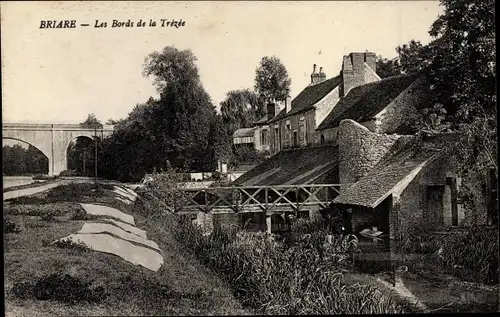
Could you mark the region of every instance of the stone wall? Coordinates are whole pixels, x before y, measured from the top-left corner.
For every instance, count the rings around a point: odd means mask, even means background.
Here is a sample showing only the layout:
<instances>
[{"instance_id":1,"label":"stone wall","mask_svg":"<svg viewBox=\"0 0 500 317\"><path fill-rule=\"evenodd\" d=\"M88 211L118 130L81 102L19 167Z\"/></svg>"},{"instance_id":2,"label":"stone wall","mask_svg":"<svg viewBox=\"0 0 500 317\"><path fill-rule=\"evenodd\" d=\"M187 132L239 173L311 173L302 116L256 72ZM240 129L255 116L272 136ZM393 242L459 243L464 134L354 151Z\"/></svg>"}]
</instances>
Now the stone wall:
<instances>
[{"instance_id":1,"label":"stone wall","mask_svg":"<svg viewBox=\"0 0 500 317\"><path fill-rule=\"evenodd\" d=\"M339 171L341 183L351 183L355 182L373 168L384 156L400 136L394 135L387 135L377 134L370 131L365 127L352 120L348 119L341 121L339 128L339 152L340 166Z\"/></svg>"}]
</instances>

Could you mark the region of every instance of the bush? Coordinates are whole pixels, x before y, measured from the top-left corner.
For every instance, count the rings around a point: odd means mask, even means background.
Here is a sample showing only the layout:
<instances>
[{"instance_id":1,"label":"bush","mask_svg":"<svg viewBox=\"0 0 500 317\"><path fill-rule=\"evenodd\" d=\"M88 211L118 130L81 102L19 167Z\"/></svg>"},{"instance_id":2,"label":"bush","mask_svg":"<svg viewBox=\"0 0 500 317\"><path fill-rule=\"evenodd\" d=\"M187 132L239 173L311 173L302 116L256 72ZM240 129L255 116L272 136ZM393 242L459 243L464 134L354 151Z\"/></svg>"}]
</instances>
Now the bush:
<instances>
[{"instance_id":1,"label":"bush","mask_svg":"<svg viewBox=\"0 0 500 317\"><path fill-rule=\"evenodd\" d=\"M76 242L70 239L61 239L53 242L53 245L62 248L75 250L83 252L87 252L91 251L91 247L86 245L82 242L80 241Z\"/></svg>"},{"instance_id":2,"label":"bush","mask_svg":"<svg viewBox=\"0 0 500 317\"><path fill-rule=\"evenodd\" d=\"M472 227L459 232L453 232L440 239L439 246L442 248L440 254L440 260L443 265L448 268L456 275L473 280L479 280L485 283L498 283L498 231L496 228Z\"/></svg>"},{"instance_id":3,"label":"bush","mask_svg":"<svg viewBox=\"0 0 500 317\"><path fill-rule=\"evenodd\" d=\"M91 283L83 281L81 278L74 277L68 274L57 273L41 278L34 283L30 281L15 283L12 290L13 294L17 297L23 299L35 298L39 300L55 300L70 303L74 303L84 301L91 303L95 303L100 302L108 296L108 294L102 286L91 288Z\"/></svg>"},{"instance_id":4,"label":"bush","mask_svg":"<svg viewBox=\"0 0 500 317\"><path fill-rule=\"evenodd\" d=\"M478 281L486 283L498 283L498 232L496 228L474 227L457 229L451 229L445 234L440 234L428 232L414 232L405 239L401 244L403 253L416 253L429 255L453 275L473 281Z\"/></svg>"},{"instance_id":5,"label":"bush","mask_svg":"<svg viewBox=\"0 0 500 317\"><path fill-rule=\"evenodd\" d=\"M265 314L322 314L399 313L403 310L390 299L377 292L373 286L346 285L343 281L343 274L346 270L349 257L348 253L349 243L342 236L330 236L331 241L327 242L326 235L323 231L309 233L292 244L286 245L275 240L272 235L265 233L252 233L240 231L234 228L224 228L215 223L213 233L203 237L199 228L193 225L188 217L179 217L174 230L177 239L194 251L201 261L229 280L236 295L245 304L260 310Z\"/></svg>"},{"instance_id":6,"label":"bush","mask_svg":"<svg viewBox=\"0 0 500 317\"><path fill-rule=\"evenodd\" d=\"M17 224L13 222L7 221L6 222L5 218L3 222L4 234L19 233L22 231Z\"/></svg>"}]
</instances>

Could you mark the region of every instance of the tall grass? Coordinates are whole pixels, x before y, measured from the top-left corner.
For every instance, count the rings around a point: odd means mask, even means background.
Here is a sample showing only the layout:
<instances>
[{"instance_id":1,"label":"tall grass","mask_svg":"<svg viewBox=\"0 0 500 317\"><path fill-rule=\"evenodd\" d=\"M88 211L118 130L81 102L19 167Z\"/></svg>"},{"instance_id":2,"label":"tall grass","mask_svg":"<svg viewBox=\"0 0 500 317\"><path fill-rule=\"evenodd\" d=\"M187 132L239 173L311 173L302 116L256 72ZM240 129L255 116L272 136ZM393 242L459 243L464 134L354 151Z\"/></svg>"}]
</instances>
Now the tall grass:
<instances>
[{"instance_id":1,"label":"tall grass","mask_svg":"<svg viewBox=\"0 0 500 317\"><path fill-rule=\"evenodd\" d=\"M485 283L498 283L498 230L495 228L477 227L467 227L469 228L453 229L444 234L429 233L423 234L413 234L405 240L403 252L410 253L417 253L426 254L430 256L451 273L456 276L469 280L478 281Z\"/></svg>"},{"instance_id":2,"label":"tall grass","mask_svg":"<svg viewBox=\"0 0 500 317\"><path fill-rule=\"evenodd\" d=\"M349 314L372 313L403 313L402 307L370 285L348 285L343 282L343 275L349 262L347 253L348 243L339 236L335 236L327 242L323 231L308 233L304 239L299 239L291 244L282 244L266 233L255 233L243 232L233 228L222 227L215 222L212 234L203 237L201 230L186 217L179 217L173 232L177 239L196 253L199 259L228 280L236 295L244 304L257 309L266 314Z\"/></svg>"}]
</instances>

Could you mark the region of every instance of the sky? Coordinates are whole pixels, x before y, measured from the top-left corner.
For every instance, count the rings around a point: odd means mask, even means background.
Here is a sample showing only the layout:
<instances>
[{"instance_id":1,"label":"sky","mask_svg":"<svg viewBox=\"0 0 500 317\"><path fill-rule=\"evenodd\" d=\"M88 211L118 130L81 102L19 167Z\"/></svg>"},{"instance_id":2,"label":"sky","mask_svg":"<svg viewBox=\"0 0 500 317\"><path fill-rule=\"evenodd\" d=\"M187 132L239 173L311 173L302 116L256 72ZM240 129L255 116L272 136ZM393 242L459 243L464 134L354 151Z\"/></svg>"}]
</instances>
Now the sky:
<instances>
[{"instance_id":1,"label":"sky","mask_svg":"<svg viewBox=\"0 0 500 317\"><path fill-rule=\"evenodd\" d=\"M160 51L166 46L172 45L181 50L190 49L196 57L202 84L217 107L228 91L247 88L253 89L256 68L262 57L276 55L287 68L291 81L291 94L293 99L309 83L313 65L322 66L328 78L338 75L343 55L368 50L387 58L396 57L395 47L415 39L426 45L431 39L427 32L442 10L437 1L398 1L242 2L86 2L1 2L2 121L6 122L78 123L84 121L89 113L93 113L101 120L125 118L137 103L145 102L150 96L158 96L151 79L142 76L144 58L153 51ZM41 20L76 20L76 28L40 29ZM161 19L186 21L183 27L160 27ZM113 20L128 21L135 22L133 27L111 27ZM96 20L107 23L107 27L95 28ZM146 27L134 27L140 19L146 22ZM157 22L157 27L148 27L150 19Z\"/></svg>"}]
</instances>

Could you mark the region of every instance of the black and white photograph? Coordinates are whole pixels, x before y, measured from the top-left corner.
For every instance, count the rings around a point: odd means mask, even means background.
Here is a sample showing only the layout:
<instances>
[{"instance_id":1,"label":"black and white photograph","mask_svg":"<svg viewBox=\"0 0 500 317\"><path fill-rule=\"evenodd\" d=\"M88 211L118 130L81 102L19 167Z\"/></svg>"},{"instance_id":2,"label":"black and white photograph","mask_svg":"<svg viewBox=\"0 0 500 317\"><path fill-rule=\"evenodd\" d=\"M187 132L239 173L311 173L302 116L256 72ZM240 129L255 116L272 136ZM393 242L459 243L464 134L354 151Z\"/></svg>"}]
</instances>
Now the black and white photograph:
<instances>
[{"instance_id":1,"label":"black and white photograph","mask_svg":"<svg viewBox=\"0 0 500 317\"><path fill-rule=\"evenodd\" d=\"M471 313L500 312L495 0L403 1L0 1L2 121L4 316L72 316L323 315Z\"/></svg>"}]
</instances>

